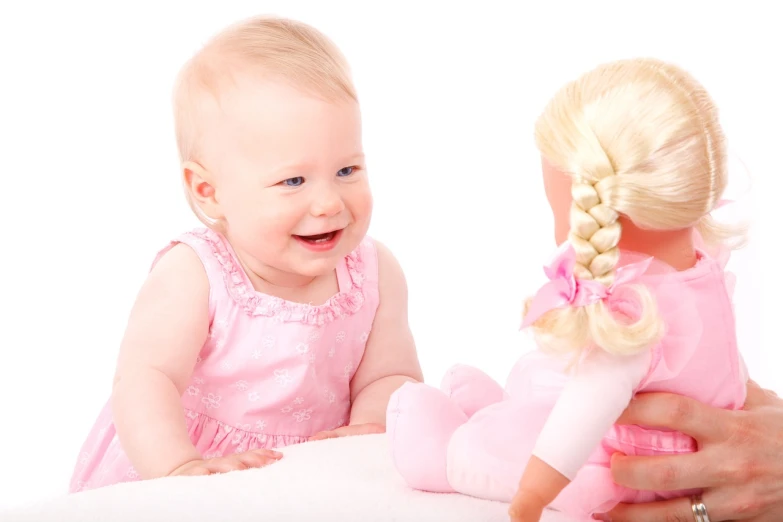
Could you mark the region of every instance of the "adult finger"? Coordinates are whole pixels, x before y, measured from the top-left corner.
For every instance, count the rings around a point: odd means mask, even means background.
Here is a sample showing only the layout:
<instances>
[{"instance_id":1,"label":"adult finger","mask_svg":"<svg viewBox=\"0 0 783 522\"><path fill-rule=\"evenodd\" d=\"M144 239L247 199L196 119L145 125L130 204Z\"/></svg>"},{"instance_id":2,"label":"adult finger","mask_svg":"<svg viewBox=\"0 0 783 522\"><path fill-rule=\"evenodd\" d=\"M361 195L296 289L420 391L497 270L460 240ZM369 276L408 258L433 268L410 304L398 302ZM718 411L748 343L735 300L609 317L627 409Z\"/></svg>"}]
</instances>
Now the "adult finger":
<instances>
[{"instance_id":1,"label":"adult finger","mask_svg":"<svg viewBox=\"0 0 783 522\"><path fill-rule=\"evenodd\" d=\"M731 424L727 420L727 411L709 406L688 397L675 394L659 393L648 393L639 395L633 399L618 421L617 424L634 424L656 428L665 428L682 432L700 441L725 439L728 435L727 430Z\"/></svg>"},{"instance_id":2,"label":"adult finger","mask_svg":"<svg viewBox=\"0 0 783 522\"><path fill-rule=\"evenodd\" d=\"M694 522L695 518L690 498L678 498L650 503L630 504L620 504L607 514L594 515L594 519L615 522ZM711 491L707 491L702 497L702 501L707 508L709 518L711 522L727 522L730 518L722 504Z\"/></svg>"},{"instance_id":3,"label":"adult finger","mask_svg":"<svg viewBox=\"0 0 783 522\"><path fill-rule=\"evenodd\" d=\"M756 381L749 380L747 384L747 395L744 407L743 409L748 410L772 404L774 404L780 400L774 391L764 389L755 382Z\"/></svg>"},{"instance_id":4,"label":"adult finger","mask_svg":"<svg viewBox=\"0 0 783 522\"><path fill-rule=\"evenodd\" d=\"M611 463L611 470L614 481L618 484L635 490L654 491L675 491L689 489L698 489L723 485L730 475L720 471L722 465L710 458L709 451L683 454L659 456L627 456L620 454L613 456Z\"/></svg>"}]
</instances>

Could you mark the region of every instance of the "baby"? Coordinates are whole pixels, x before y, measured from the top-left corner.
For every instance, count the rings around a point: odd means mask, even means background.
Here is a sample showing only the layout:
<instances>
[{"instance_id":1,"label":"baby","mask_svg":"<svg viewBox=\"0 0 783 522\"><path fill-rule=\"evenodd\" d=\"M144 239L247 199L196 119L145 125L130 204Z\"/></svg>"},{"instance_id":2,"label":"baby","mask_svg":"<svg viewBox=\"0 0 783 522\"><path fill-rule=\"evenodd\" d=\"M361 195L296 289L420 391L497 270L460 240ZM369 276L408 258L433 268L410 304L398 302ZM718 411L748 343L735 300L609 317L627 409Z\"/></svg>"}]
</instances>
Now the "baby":
<instances>
[{"instance_id":1,"label":"baby","mask_svg":"<svg viewBox=\"0 0 783 522\"><path fill-rule=\"evenodd\" d=\"M202 475L263 466L282 457L273 448L323 438L384 431L386 406L391 393L407 381L420 381L422 376L407 318L407 291L403 271L387 248L366 236L373 207L362 146L360 109L347 64L333 43L313 27L287 19L258 17L233 25L217 35L182 68L175 92L174 114L182 177L189 205L205 226L177 237L158 254L132 310L120 349L112 395L85 442L69 488L73 492L128 481L173 475Z\"/></svg>"}]
</instances>

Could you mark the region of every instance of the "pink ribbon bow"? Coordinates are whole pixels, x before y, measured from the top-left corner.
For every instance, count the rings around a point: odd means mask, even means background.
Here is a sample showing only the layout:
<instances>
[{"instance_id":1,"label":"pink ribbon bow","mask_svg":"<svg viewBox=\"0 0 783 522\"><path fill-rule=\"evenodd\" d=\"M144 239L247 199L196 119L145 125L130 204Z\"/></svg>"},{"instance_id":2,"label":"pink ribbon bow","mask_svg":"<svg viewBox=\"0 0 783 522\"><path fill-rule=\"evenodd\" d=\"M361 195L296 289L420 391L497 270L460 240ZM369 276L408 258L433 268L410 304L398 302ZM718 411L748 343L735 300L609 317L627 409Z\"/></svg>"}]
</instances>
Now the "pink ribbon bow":
<instances>
[{"instance_id":1,"label":"pink ribbon bow","mask_svg":"<svg viewBox=\"0 0 783 522\"><path fill-rule=\"evenodd\" d=\"M623 266L616 269L613 283L608 287L598 281L578 279L574 277L574 269L576 262L576 255L573 246L566 242L559 250L552 263L544 267L544 272L550 281L541 287L534 297L524 318L521 328L526 328L550 310L567 306L585 306L609 297L617 287L634 281L647 271L652 261L651 257L640 262Z\"/></svg>"}]
</instances>

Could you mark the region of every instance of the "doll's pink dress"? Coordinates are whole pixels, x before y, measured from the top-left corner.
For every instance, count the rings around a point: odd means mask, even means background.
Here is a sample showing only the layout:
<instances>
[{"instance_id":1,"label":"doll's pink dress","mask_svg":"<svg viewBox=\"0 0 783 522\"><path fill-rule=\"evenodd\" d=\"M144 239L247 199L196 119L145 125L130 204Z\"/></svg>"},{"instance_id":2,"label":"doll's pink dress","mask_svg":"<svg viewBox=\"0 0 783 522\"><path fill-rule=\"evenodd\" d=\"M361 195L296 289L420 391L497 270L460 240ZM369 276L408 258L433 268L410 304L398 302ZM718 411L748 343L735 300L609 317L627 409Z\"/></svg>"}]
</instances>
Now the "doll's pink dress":
<instances>
[{"instance_id":1,"label":"doll's pink dress","mask_svg":"<svg viewBox=\"0 0 783 522\"><path fill-rule=\"evenodd\" d=\"M610 511L618 502L643 502L680 496L691 492L638 492L614 484L609 467L610 457L618 451L629 455L661 455L694 452L695 441L682 433L613 424L636 393L657 391L678 393L721 408L736 409L743 407L746 394L747 371L737 349L734 315L723 262L699 251L699 260L692 269L676 272L661 263L654 263L640 281L652 291L667 329L661 343L634 357L615 357L595 348L582 357L574 372L566 372L567 362L538 351L522 357L511 371L505 389L474 367L456 366L446 374L440 390L424 384L406 384L392 396L387 413L387 429L393 460L402 477L414 488L436 492L455 492L505 502L511 501L530 455L537 456L571 480L551 506L577 519L586 521L593 513ZM632 300L618 296L612 306L631 306ZM624 252L621 264L637 261L640 257Z\"/></svg>"},{"instance_id":2,"label":"doll's pink dress","mask_svg":"<svg viewBox=\"0 0 783 522\"><path fill-rule=\"evenodd\" d=\"M198 357L191 380L182 397L183 414L192 442L205 458L242 452L250 449L279 447L303 442L319 431L337 428L348 422L350 407L350 382L361 360L379 302L377 258L374 243L368 238L336 268L339 292L322 305L294 303L256 292L223 235L208 229L197 229L179 237L158 254L156 261L176 243L185 243L197 253L206 271L210 286L209 312L210 324L209 337ZM83 446L71 480L70 491L74 492L139 479L138 475L126 456L116 435L110 405L107 401Z\"/></svg>"}]
</instances>

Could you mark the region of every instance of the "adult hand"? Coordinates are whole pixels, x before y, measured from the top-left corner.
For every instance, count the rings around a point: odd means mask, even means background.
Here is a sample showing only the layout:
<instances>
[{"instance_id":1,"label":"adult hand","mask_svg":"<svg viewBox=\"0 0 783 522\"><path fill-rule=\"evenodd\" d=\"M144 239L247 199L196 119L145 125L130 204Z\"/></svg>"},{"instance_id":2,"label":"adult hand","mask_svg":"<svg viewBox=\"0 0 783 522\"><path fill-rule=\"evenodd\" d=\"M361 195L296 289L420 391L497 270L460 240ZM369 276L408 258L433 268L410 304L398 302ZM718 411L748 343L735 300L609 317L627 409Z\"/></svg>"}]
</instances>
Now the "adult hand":
<instances>
[{"instance_id":1,"label":"adult hand","mask_svg":"<svg viewBox=\"0 0 783 522\"><path fill-rule=\"evenodd\" d=\"M385 433L385 426L374 423L367 423L363 424L357 424L345 426L333 430L320 432L308 439L312 441L349 436Z\"/></svg>"},{"instance_id":2,"label":"adult hand","mask_svg":"<svg viewBox=\"0 0 783 522\"><path fill-rule=\"evenodd\" d=\"M737 521L772 522L783 520L783 401L772 392L762 389L750 380L744 410L730 411L707 406L689 398L667 394L645 394L634 400L618 422L622 424L637 424L680 431L689 435L697 441L699 450L692 454L672 456L632 457L617 455L612 460L613 478L619 484L633 489L667 491L693 489L704 489L702 500L707 508L711 522ZM602 519L613 522L694 521L690 500L682 498L645 504L619 505Z\"/></svg>"}]
</instances>

